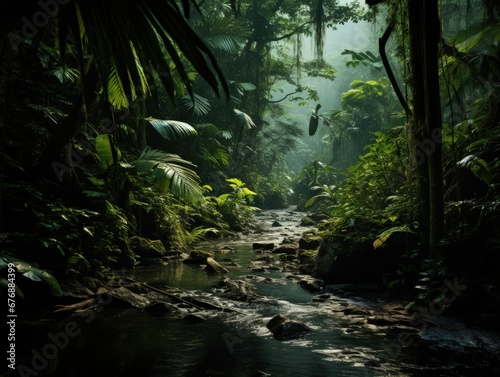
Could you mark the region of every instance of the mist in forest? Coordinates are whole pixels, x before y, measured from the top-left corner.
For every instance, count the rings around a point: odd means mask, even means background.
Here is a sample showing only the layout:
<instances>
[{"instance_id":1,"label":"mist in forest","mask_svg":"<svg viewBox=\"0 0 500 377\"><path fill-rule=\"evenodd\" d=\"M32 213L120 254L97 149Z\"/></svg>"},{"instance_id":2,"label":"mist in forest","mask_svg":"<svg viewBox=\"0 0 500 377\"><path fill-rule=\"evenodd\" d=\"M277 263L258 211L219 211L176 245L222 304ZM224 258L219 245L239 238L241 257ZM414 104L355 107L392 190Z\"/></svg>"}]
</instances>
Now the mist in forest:
<instances>
[{"instance_id":1,"label":"mist in forest","mask_svg":"<svg viewBox=\"0 0 500 377\"><path fill-rule=\"evenodd\" d=\"M355 23L351 21L342 25L338 25L333 29L327 29L324 42L324 52L323 57L326 63L336 70L335 78L331 80L320 77L309 77L307 72L302 72L301 76L296 78L297 82L304 87L309 87L317 92L319 100L292 101L286 99L279 103L285 110L285 115L280 120L298 125L304 133L296 150L288 154L286 158L288 167L292 174L297 172L304 166L318 160L326 164L331 164L330 146L320 140L327 132L326 128L321 123L315 136L308 136L308 126L310 117L317 104L322 105L318 114L328 117L329 112L340 109L342 94L349 90L349 86L353 80L370 80L376 78L369 68L363 66L349 67L345 64L351 59L351 55L341 55L344 51L349 50L357 52L371 51L378 57L378 40L382 33L383 22L372 22L362 21ZM312 36L302 38L301 62L305 63L315 59L314 49L314 40ZM294 91L294 86L287 83L281 83L272 94L270 100L277 100ZM291 59L294 52L292 46L288 46ZM271 123L277 119L266 119Z\"/></svg>"}]
</instances>

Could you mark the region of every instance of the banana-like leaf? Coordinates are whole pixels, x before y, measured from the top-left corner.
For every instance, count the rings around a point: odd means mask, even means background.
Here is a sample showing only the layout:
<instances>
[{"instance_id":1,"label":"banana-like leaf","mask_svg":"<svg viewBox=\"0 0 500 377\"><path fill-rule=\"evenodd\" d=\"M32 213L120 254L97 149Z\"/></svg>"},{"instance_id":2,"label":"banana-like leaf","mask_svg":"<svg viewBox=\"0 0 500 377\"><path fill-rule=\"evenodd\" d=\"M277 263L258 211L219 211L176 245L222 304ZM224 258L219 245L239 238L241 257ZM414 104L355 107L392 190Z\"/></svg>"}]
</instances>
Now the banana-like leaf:
<instances>
[{"instance_id":1,"label":"banana-like leaf","mask_svg":"<svg viewBox=\"0 0 500 377\"><path fill-rule=\"evenodd\" d=\"M104 169L108 169L109 167L114 165L118 161L115 161L115 156L113 150L114 147L111 142L110 135L108 134L102 134L95 137L95 142L96 154L99 159L99 163L100 167ZM116 158L119 160L121 157L121 153L119 149L116 149Z\"/></svg>"},{"instance_id":2,"label":"banana-like leaf","mask_svg":"<svg viewBox=\"0 0 500 377\"><path fill-rule=\"evenodd\" d=\"M178 121L170 120L164 120L152 118L151 117L144 119L149 122L164 139L168 141L171 141L193 135L197 135L197 131L193 127L187 123Z\"/></svg>"},{"instance_id":3,"label":"banana-like leaf","mask_svg":"<svg viewBox=\"0 0 500 377\"><path fill-rule=\"evenodd\" d=\"M130 163L140 172L147 173L155 187L160 192L165 193L170 192L184 199L196 202L203 201L203 190L199 182L199 177L193 169L196 166L190 162L183 159L177 155L146 147L142 152L138 159Z\"/></svg>"}]
</instances>

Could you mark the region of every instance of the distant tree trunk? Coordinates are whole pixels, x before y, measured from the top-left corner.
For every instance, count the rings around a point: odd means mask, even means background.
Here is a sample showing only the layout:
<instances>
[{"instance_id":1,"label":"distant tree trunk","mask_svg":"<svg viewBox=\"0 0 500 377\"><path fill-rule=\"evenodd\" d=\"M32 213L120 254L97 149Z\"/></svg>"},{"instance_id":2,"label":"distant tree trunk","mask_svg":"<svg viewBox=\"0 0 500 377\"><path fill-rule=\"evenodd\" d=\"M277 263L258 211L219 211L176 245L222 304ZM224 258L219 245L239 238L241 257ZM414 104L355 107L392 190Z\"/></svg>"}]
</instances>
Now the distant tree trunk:
<instances>
[{"instance_id":1,"label":"distant tree trunk","mask_svg":"<svg viewBox=\"0 0 500 377\"><path fill-rule=\"evenodd\" d=\"M442 157L441 129L442 123L438 67L438 49L441 36L441 28L438 10L438 0L408 0L408 6L410 26L410 47L412 72L413 110L413 134L415 145L418 181L419 221L422 230L427 237L429 253L431 257L437 256L439 251L439 241L442 235L444 220Z\"/></svg>"}]
</instances>

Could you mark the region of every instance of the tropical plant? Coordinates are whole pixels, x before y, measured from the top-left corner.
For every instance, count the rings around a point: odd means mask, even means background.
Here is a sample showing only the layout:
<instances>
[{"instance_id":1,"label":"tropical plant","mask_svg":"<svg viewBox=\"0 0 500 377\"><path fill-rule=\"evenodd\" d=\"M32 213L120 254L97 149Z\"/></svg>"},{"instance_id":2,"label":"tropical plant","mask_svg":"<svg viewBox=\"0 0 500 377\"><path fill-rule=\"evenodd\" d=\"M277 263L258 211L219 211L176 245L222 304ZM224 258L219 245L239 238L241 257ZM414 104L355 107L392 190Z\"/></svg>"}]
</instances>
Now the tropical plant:
<instances>
[{"instance_id":1,"label":"tropical plant","mask_svg":"<svg viewBox=\"0 0 500 377\"><path fill-rule=\"evenodd\" d=\"M11 287L15 287L16 293L22 298L24 297L24 293L18 288L19 282L15 283L16 278L12 279L9 277L14 274L14 276L21 276L33 281L38 282L42 281L46 283L54 296L61 296L62 291L58 281L50 272L41 268L36 265L17 258L6 253L0 253L0 270L8 268L9 272L13 268L13 272L8 273L6 278L0 276L0 286L4 287L6 290Z\"/></svg>"},{"instance_id":2,"label":"tropical plant","mask_svg":"<svg viewBox=\"0 0 500 377\"><path fill-rule=\"evenodd\" d=\"M75 1L59 7L44 33L36 33L33 39L45 38L44 42L57 47L61 62L78 70L80 95L67 116L47 144L39 159L37 168L49 166L60 154L73 137L82 129L84 117L100 99L106 101L115 109L129 107L135 102L140 101L154 93L159 86L163 87L171 98L186 92L192 94L191 84L197 72L216 93L228 92L228 86L212 53L186 21L193 9L199 9L194 0L183 0L181 6L173 0L160 3L148 0L136 2L127 0L117 5L113 3L91 3L83 1ZM1 34L3 51L7 51L9 42L14 47L10 53L25 53L30 47L31 41L20 36L23 26L16 23L26 14L36 14L38 4L31 3L12 9L9 18L2 25Z\"/></svg>"},{"instance_id":3,"label":"tropical plant","mask_svg":"<svg viewBox=\"0 0 500 377\"><path fill-rule=\"evenodd\" d=\"M193 169L196 166L176 155L146 147L136 160L130 162L139 173L145 173L147 177L151 180L157 190L162 193L170 192L190 201L197 202L203 199L202 189L199 182L199 178Z\"/></svg>"},{"instance_id":4,"label":"tropical plant","mask_svg":"<svg viewBox=\"0 0 500 377\"><path fill-rule=\"evenodd\" d=\"M224 221L225 221L230 225L232 229L239 230L243 229L249 225L254 213L259 209L251 205L255 197L258 194L247 188L244 182L237 178L226 179L229 185L230 192L222 194L218 196L207 196L206 199L215 206L222 215ZM211 187L206 186L206 189L211 190Z\"/></svg>"}]
</instances>

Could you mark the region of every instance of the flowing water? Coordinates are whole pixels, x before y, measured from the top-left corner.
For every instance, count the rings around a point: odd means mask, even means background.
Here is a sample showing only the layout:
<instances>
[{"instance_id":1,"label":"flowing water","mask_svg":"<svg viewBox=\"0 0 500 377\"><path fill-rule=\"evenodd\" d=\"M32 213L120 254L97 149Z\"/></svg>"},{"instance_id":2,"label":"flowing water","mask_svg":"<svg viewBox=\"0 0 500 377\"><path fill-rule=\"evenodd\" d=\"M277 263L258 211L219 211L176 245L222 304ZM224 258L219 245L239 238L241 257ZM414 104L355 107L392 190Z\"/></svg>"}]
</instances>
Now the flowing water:
<instances>
[{"instance_id":1,"label":"flowing water","mask_svg":"<svg viewBox=\"0 0 500 377\"><path fill-rule=\"evenodd\" d=\"M269 211L257 219L266 228L264 232L249 234L237 240L222 240L204 245L207 249L216 250L215 258L229 269L228 278L242 279L252 283L259 298L250 302L240 302L218 297L213 287L220 277L208 274L199 266L173 261L164 266L153 266L123 272L128 276L156 287L168 286L180 288L233 311L203 311L205 320L193 321L162 316L153 316L140 309L106 309L92 316L72 319L76 324L77 331L67 332L70 336L61 335L69 322L26 325L22 328L28 343L17 347L26 351L26 357L19 361L36 373L23 375L78 376L225 376L236 377L266 376L445 376L490 375L491 364L490 360L476 360L474 367L449 352L442 355L435 349L423 351L412 347L404 348L400 354L389 356L386 347L397 335L379 331L367 325L362 317L345 316L342 310L354 304L358 307L369 306L378 303L330 295L328 299L320 298L321 293L312 293L300 287L289 271L278 270L252 271L248 269L256 255L252 248L252 242L280 242L286 237L298 238L307 228L299 226L301 214L291 211ZM303 338L285 341L276 341L265 326L268 320L279 313L304 322L314 331ZM50 343L59 346L51 360L46 361L42 354L51 355ZM281 227L270 227L275 219L282 223ZM35 361L36 352L42 355Z\"/></svg>"}]
</instances>

